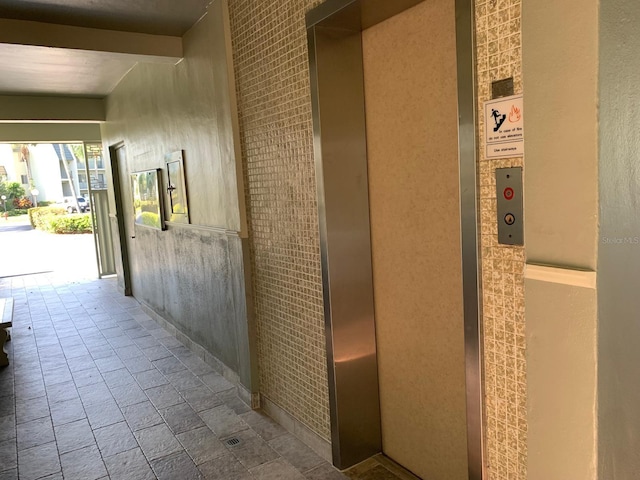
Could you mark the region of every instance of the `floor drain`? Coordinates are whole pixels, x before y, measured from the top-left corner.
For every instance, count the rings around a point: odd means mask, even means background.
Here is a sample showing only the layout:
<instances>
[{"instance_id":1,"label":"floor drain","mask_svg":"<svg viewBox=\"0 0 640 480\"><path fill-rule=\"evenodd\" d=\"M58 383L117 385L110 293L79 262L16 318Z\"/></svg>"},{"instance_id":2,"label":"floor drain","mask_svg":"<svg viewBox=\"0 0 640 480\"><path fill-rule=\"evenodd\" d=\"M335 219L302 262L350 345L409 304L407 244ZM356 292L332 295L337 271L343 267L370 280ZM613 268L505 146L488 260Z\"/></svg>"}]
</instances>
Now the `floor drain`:
<instances>
[{"instance_id":1,"label":"floor drain","mask_svg":"<svg viewBox=\"0 0 640 480\"><path fill-rule=\"evenodd\" d=\"M231 446L235 446L239 444L240 444L240 439L236 438L231 438L226 441L226 445Z\"/></svg>"}]
</instances>

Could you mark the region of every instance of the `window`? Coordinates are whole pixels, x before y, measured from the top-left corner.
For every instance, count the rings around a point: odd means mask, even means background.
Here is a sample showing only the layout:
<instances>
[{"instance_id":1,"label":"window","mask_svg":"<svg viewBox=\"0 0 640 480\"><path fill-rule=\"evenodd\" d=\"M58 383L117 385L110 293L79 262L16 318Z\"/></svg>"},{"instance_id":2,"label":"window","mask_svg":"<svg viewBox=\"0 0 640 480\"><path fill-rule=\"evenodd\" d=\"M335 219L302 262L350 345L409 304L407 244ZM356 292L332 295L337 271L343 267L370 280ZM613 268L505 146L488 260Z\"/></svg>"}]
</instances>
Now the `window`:
<instances>
[{"instance_id":1,"label":"window","mask_svg":"<svg viewBox=\"0 0 640 480\"><path fill-rule=\"evenodd\" d=\"M21 183L24 185L28 185L29 183L27 175L21 175Z\"/></svg>"}]
</instances>

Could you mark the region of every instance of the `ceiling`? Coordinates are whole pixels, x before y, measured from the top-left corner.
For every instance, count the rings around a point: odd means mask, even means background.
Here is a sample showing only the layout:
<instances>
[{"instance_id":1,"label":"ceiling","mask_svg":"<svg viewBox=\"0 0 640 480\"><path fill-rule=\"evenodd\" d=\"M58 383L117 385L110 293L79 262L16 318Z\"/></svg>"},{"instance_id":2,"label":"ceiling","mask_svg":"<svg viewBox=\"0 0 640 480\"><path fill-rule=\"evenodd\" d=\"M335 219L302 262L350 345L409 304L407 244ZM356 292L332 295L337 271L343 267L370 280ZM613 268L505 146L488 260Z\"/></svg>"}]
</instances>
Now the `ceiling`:
<instances>
[{"instance_id":1,"label":"ceiling","mask_svg":"<svg viewBox=\"0 0 640 480\"><path fill-rule=\"evenodd\" d=\"M24 45L19 42L0 43L0 95L67 95L93 97L105 97L133 66L141 60L140 56L78 48L53 48L43 43ZM0 19L22 20L116 31L180 37L205 13L210 0L0 0Z\"/></svg>"},{"instance_id":2,"label":"ceiling","mask_svg":"<svg viewBox=\"0 0 640 480\"><path fill-rule=\"evenodd\" d=\"M211 0L1 0L0 5L0 18L28 20L59 24L164 35L181 36L202 16Z\"/></svg>"}]
</instances>

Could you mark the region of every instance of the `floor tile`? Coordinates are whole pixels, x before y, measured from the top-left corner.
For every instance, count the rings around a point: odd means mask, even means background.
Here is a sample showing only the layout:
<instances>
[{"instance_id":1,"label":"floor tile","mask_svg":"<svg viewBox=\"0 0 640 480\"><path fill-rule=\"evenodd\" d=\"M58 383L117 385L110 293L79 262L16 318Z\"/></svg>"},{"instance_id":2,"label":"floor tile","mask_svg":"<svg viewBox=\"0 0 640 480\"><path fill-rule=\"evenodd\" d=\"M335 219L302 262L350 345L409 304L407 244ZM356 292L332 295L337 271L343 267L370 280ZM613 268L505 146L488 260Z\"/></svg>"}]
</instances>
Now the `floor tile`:
<instances>
[{"instance_id":1,"label":"floor tile","mask_svg":"<svg viewBox=\"0 0 640 480\"><path fill-rule=\"evenodd\" d=\"M241 414L246 413L252 411L251 407L244 402L237 394L236 390L226 390L217 394L217 396L222 402L224 404L233 410L237 414Z\"/></svg>"},{"instance_id":2,"label":"floor tile","mask_svg":"<svg viewBox=\"0 0 640 480\"><path fill-rule=\"evenodd\" d=\"M203 421L193 409L186 403L182 403L159 410L166 423L176 435L180 433L195 429L206 425Z\"/></svg>"},{"instance_id":3,"label":"floor tile","mask_svg":"<svg viewBox=\"0 0 640 480\"><path fill-rule=\"evenodd\" d=\"M74 372L72 372L72 376L77 387L83 387L104 382L102 376L96 367L90 367L90 368Z\"/></svg>"},{"instance_id":4,"label":"floor tile","mask_svg":"<svg viewBox=\"0 0 640 480\"><path fill-rule=\"evenodd\" d=\"M349 477L355 480L398 480L398 477L381 465L376 465L376 466L366 471L361 473L356 476L351 476Z\"/></svg>"},{"instance_id":5,"label":"floor tile","mask_svg":"<svg viewBox=\"0 0 640 480\"><path fill-rule=\"evenodd\" d=\"M287 433L285 429L268 416L260 411L250 411L238 416L266 441L272 440L272 439Z\"/></svg>"},{"instance_id":6,"label":"floor tile","mask_svg":"<svg viewBox=\"0 0 640 480\"><path fill-rule=\"evenodd\" d=\"M249 426L231 409L224 405L220 405L220 406L200 412L199 414L204 421L214 432L219 437L224 437L249 428Z\"/></svg>"},{"instance_id":7,"label":"floor tile","mask_svg":"<svg viewBox=\"0 0 640 480\"><path fill-rule=\"evenodd\" d=\"M16 468L17 466L17 445L15 439L11 439L0 442L0 471Z\"/></svg>"},{"instance_id":8,"label":"floor tile","mask_svg":"<svg viewBox=\"0 0 640 480\"><path fill-rule=\"evenodd\" d=\"M234 385L222 376L216 373L210 373L200 376L201 380L215 393L222 392L226 390L235 389Z\"/></svg>"},{"instance_id":9,"label":"floor tile","mask_svg":"<svg viewBox=\"0 0 640 480\"><path fill-rule=\"evenodd\" d=\"M120 359L124 360L133 358L143 356L143 354L140 348L134 345L129 345L131 346L121 347L116 349L116 353Z\"/></svg>"},{"instance_id":10,"label":"floor tile","mask_svg":"<svg viewBox=\"0 0 640 480\"><path fill-rule=\"evenodd\" d=\"M216 407L222 405L222 400L207 387L203 385L199 387L181 392L181 394L190 405L198 412Z\"/></svg>"},{"instance_id":11,"label":"floor tile","mask_svg":"<svg viewBox=\"0 0 640 480\"><path fill-rule=\"evenodd\" d=\"M52 474L59 472L61 468L57 447L55 442L51 442L18 452L18 466L20 473L20 480L34 480Z\"/></svg>"},{"instance_id":12,"label":"floor tile","mask_svg":"<svg viewBox=\"0 0 640 480\"><path fill-rule=\"evenodd\" d=\"M54 425L60 425L86 418L86 414L82 403L79 398L67 401L56 403L50 405L51 416Z\"/></svg>"},{"instance_id":13,"label":"floor tile","mask_svg":"<svg viewBox=\"0 0 640 480\"><path fill-rule=\"evenodd\" d=\"M184 450L166 424L161 424L152 427L136 431L134 434L141 448L147 459L152 460L160 458Z\"/></svg>"},{"instance_id":14,"label":"floor tile","mask_svg":"<svg viewBox=\"0 0 640 480\"><path fill-rule=\"evenodd\" d=\"M47 397L38 397L36 398L24 401L19 401L15 403L16 420L19 424L31 421L39 418L48 417L50 414ZM11 403L13 403L13 399L11 399ZM9 404L8 400L5 404Z\"/></svg>"},{"instance_id":15,"label":"floor tile","mask_svg":"<svg viewBox=\"0 0 640 480\"><path fill-rule=\"evenodd\" d=\"M156 477L153 472L142 451L138 448L133 449L104 459L111 480L154 480Z\"/></svg>"},{"instance_id":16,"label":"floor tile","mask_svg":"<svg viewBox=\"0 0 640 480\"><path fill-rule=\"evenodd\" d=\"M144 337L134 338L134 342L138 347L142 349L146 349L158 347L161 347L161 344L153 336L149 335Z\"/></svg>"},{"instance_id":17,"label":"floor tile","mask_svg":"<svg viewBox=\"0 0 640 480\"><path fill-rule=\"evenodd\" d=\"M132 346L135 345L135 344L131 338L130 339L127 335L124 335L112 338L108 340L110 344L114 349L128 346Z\"/></svg>"},{"instance_id":18,"label":"floor tile","mask_svg":"<svg viewBox=\"0 0 640 480\"><path fill-rule=\"evenodd\" d=\"M50 404L69 401L69 400L78 399L79 397L78 392L72 378L70 381L54 385L46 385L46 393Z\"/></svg>"},{"instance_id":19,"label":"floor tile","mask_svg":"<svg viewBox=\"0 0 640 480\"><path fill-rule=\"evenodd\" d=\"M107 402L99 404L86 406L85 411L90 424L93 429L99 428L121 422L124 418L119 408L114 400L108 400Z\"/></svg>"},{"instance_id":20,"label":"floor tile","mask_svg":"<svg viewBox=\"0 0 640 480\"><path fill-rule=\"evenodd\" d=\"M87 406L100 404L105 402L111 400L112 396L109 387L102 381L95 384L81 387L78 388L78 392L82 401L83 405Z\"/></svg>"},{"instance_id":21,"label":"floor tile","mask_svg":"<svg viewBox=\"0 0 640 480\"><path fill-rule=\"evenodd\" d=\"M204 478L189 456L183 451L175 454L151 461L151 465L156 475L159 480L168 480L185 479L194 480Z\"/></svg>"},{"instance_id":22,"label":"floor tile","mask_svg":"<svg viewBox=\"0 0 640 480\"><path fill-rule=\"evenodd\" d=\"M94 445L95 441L93 433L86 418L77 421L54 427L56 440L59 452L61 454L73 451L85 447Z\"/></svg>"},{"instance_id":23,"label":"floor tile","mask_svg":"<svg viewBox=\"0 0 640 480\"><path fill-rule=\"evenodd\" d=\"M146 394L157 409L161 409L167 407L181 403L185 401L184 399L171 384L167 384L145 390Z\"/></svg>"},{"instance_id":24,"label":"floor tile","mask_svg":"<svg viewBox=\"0 0 640 480\"><path fill-rule=\"evenodd\" d=\"M178 439L192 459L198 465L227 454L227 449L224 445L206 425L177 435Z\"/></svg>"},{"instance_id":25,"label":"floor tile","mask_svg":"<svg viewBox=\"0 0 640 480\"><path fill-rule=\"evenodd\" d=\"M181 371L186 370L186 368L175 356L171 355L171 356L157 360L153 362L154 366L162 373L166 375L167 374L173 373Z\"/></svg>"},{"instance_id":26,"label":"floor tile","mask_svg":"<svg viewBox=\"0 0 640 480\"><path fill-rule=\"evenodd\" d=\"M135 299L123 297L116 290L114 281L109 280L54 287L39 277L29 279L32 283L22 300L24 325L32 325L32 330L18 330L10 347L21 355L23 361L12 363L12 370L0 370L0 457L0 480L17 479L16 461L21 473L21 479L64 480L140 480L197 478L224 480L288 479L335 480L346 478L307 447L264 414L252 411L237 395L237 387L216 372L142 311ZM226 444L232 438L237 439L237 444ZM36 437L38 446L27 440Z\"/></svg>"},{"instance_id":27,"label":"floor tile","mask_svg":"<svg viewBox=\"0 0 640 480\"><path fill-rule=\"evenodd\" d=\"M5 416L16 413L15 410L15 397L13 393L1 397L0 406L0 417Z\"/></svg>"},{"instance_id":28,"label":"floor tile","mask_svg":"<svg viewBox=\"0 0 640 480\"><path fill-rule=\"evenodd\" d=\"M99 450L103 457L107 457L130 450L138 446L137 442L126 422L122 422L94 430L94 433Z\"/></svg>"},{"instance_id":29,"label":"floor tile","mask_svg":"<svg viewBox=\"0 0 640 480\"><path fill-rule=\"evenodd\" d=\"M17 468L11 468L6 470L0 471L0 480L19 480L18 475Z\"/></svg>"},{"instance_id":30,"label":"floor tile","mask_svg":"<svg viewBox=\"0 0 640 480\"><path fill-rule=\"evenodd\" d=\"M43 371L44 382L47 387L67 382L71 382L73 379L70 371L66 365L66 360L61 358L60 363L64 362L65 363L64 367L57 368L46 371ZM55 364L59 363L56 359Z\"/></svg>"},{"instance_id":31,"label":"floor tile","mask_svg":"<svg viewBox=\"0 0 640 480\"><path fill-rule=\"evenodd\" d=\"M119 386L130 385L135 383L134 377L131 374L126 368L122 368L117 370L104 373L102 375L105 382L109 388L113 388Z\"/></svg>"},{"instance_id":32,"label":"floor tile","mask_svg":"<svg viewBox=\"0 0 640 480\"><path fill-rule=\"evenodd\" d=\"M107 472L97 446L91 446L60 455L63 475L65 479L97 480L107 475Z\"/></svg>"},{"instance_id":33,"label":"floor tile","mask_svg":"<svg viewBox=\"0 0 640 480\"><path fill-rule=\"evenodd\" d=\"M229 449L244 466L249 469L276 459L280 456L261 438L257 434L251 430L246 430L235 433L232 437L240 441L236 446L230 446ZM228 438L223 438L222 441L225 442Z\"/></svg>"},{"instance_id":34,"label":"floor tile","mask_svg":"<svg viewBox=\"0 0 640 480\"><path fill-rule=\"evenodd\" d=\"M46 444L55 440L52 422L51 418L47 417L17 425L17 443L19 452L39 445Z\"/></svg>"},{"instance_id":35,"label":"floor tile","mask_svg":"<svg viewBox=\"0 0 640 480\"><path fill-rule=\"evenodd\" d=\"M343 474L327 463L325 463L311 470L304 473L305 478L308 480L348 480L348 477Z\"/></svg>"},{"instance_id":36,"label":"floor tile","mask_svg":"<svg viewBox=\"0 0 640 480\"><path fill-rule=\"evenodd\" d=\"M201 359L191 352L189 355L185 356L179 358L182 363L195 375L202 375L214 372L213 371L212 367L208 365Z\"/></svg>"},{"instance_id":37,"label":"floor tile","mask_svg":"<svg viewBox=\"0 0 640 480\"><path fill-rule=\"evenodd\" d=\"M96 368L92 355L86 355L69 359L67 361L68 366L73 376L73 373L92 368Z\"/></svg>"},{"instance_id":38,"label":"floor tile","mask_svg":"<svg viewBox=\"0 0 640 480\"><path fill-rule=\"evenodd\" d=\"M134 431L157 425L163 423L163 419L153 405L148 401L147 401L122 408L122 412L131 429Z\"/></svg>"},{"instance_id":39,"label":"floor tile","mask_svg":"<svg viewBox=\"0 0 640 480\"><path fill-rule=\"evenodd\" d=\"M126 368L133 374L150 370L155 369L154 365L144 356L132 358L126 361Z\"/></svg>"},{"instance_id":40,"label":"floor tile","mask_svg":"<svg viewBox=\"0 0 640 480\"><path fill-rule=\"evenodd\" d=\"M269 446L272 448L296 468L302 472L306 472L326 462L321 457L291 434L288 433L277 437L268 442Z\"/></svg>"},{"instance_id":41,"label":"floor tile","mask_svg":"<svg viewBox=\"0 0 640 480\"><path fill-rule=\"evenodd\" d=\"M260 465L249 470L251 474L257 480L306 480L302 473L286 462L282 459L276 459L276 460Z\"/></svg>"},{"instance_id":42,"label":"floor tile","mask_svg":"<svg viewBox=\"0 0 640 480\"><path fill-rule=\"evenodd\" d=\"M231 453L226 453L226 454L213 460L209 461L198 466L200 471L206 480L250 480L253 478L246 467Z\"/></svg>"},{"instance_id":43,"label":"floor tile","mask_svg":"<svg viewBox=\"0 0 640 480\"><path fill-rule=\"evenodd\" d=\"M151 347L143 348L143 353L151 362L172 356L171 352L165 347L161 345L156 341L158 345Z\"/></svg>"},{"instance_id":44,"label":"floor tile","mask_svg":"<svg viewBox=\"0 0 640 480\"><path fill-rule=\"evenodd\" d=\"M133 374L133 377L142 389L144 390L162 385L168 384L169 380L155 368L153 369Z\"/></svg>"},{"instance_id":45,"label":"floor tile","mask_svg":"<svg viewBox=\"0 0 640 480\"><path fill-rule=\"evenodd\" d=\"M139 403L149 400L144 391L136 384L135 384L120 386L111 388L111 392L118 405L122 408Z\"/></svg>"},{"instance_id":46,"label":"floor tile","mask_svg":"<svg viewBox=\"0 0 640 480\"><path fill-rule=\"evenodd\" d=\"M180 341L179 341L174 337L170 335L165 337L159 338L158 339L161 344L168 348L172 348L176 347L183 346Z\"/></svg>"},{"instance_id":47,"label":"floor tile","mask_svg":"<svg viewBox=\"0 0 640 480\"><path fill-rule=\"evenodd\" d=\"M190 372L182 372L178 372L167 374L166 377L171 384L180 392L203 386L204 384L196 375Z\"/></svg>"}]
</instances>

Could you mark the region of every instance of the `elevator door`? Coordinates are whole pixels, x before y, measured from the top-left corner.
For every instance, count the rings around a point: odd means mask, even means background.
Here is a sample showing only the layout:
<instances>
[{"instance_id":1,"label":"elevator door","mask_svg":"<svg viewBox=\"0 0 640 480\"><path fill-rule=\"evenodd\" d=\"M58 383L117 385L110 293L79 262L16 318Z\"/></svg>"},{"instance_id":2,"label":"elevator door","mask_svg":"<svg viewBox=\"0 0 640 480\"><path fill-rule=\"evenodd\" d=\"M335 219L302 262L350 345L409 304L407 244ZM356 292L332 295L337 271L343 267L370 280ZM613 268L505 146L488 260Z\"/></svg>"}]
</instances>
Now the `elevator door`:
<instances>
[{"instance_id":1,"label":"elevator door","mask_svg":"<svg viewBox=\"0 0 640 480\"><path fill-rule=\"evenodd\" d=\"M461 266L455 23L454 1L446 0L428 0L363 32L363 47L375 310L382 425L383 451L390 457L420 477L429 480L460 480L468 478L467 465L464 339Z\"/></svg>"}]
</instances>

